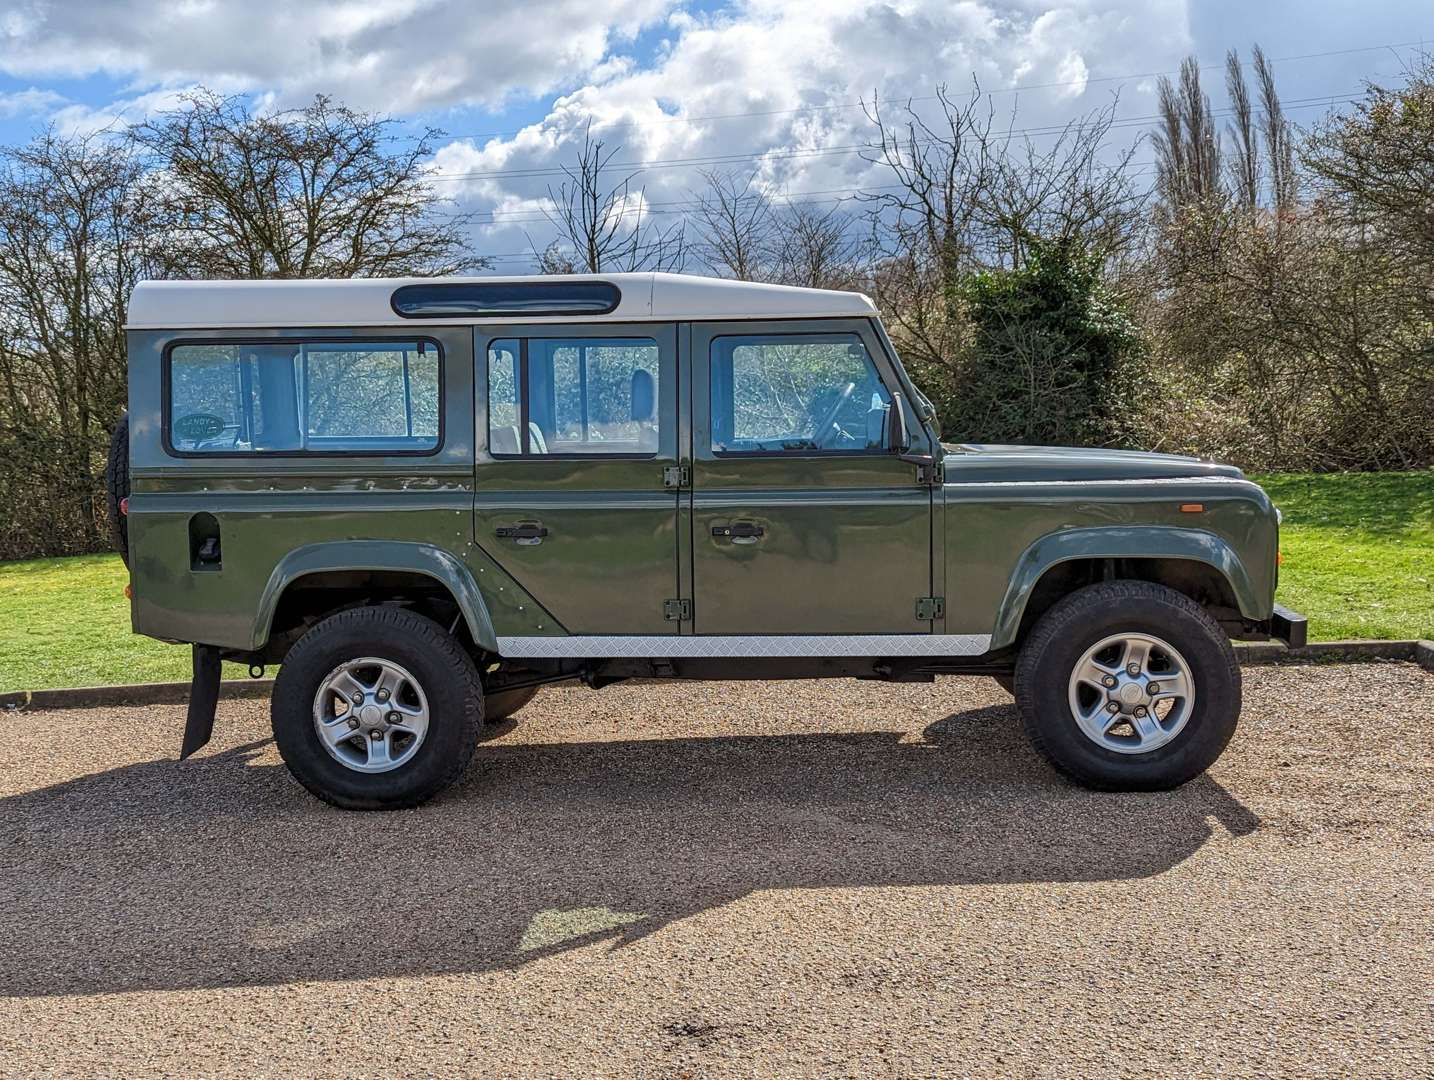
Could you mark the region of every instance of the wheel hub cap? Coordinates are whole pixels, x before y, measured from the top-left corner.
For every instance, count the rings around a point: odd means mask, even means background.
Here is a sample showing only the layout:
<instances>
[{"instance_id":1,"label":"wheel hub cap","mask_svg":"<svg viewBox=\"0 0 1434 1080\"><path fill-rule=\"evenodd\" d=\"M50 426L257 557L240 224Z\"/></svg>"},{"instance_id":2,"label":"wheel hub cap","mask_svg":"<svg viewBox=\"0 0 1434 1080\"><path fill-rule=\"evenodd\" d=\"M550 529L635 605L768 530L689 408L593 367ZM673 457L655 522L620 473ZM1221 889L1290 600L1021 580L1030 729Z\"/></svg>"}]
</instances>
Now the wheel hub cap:
<instances>
[{"instance_id":1,"label":"wheel hub cap","mask_svg":"<svg viewBox=\"0 0 1434 1080\"><path fill-rule=\"evenodd\" d=\"M1170 742L1182 731L1190 716L1195 694L1192 672L1181 654L1166 641L1145 633L1114 634L1091 645L1077 662L1070 676L1068 698L1073 721L1084 735L1102 748L1124 754L1146 754Z\"/></svg>"},{"instance_id":2,"label":"wheel hub cap","mask_svg":"<svg viewBox=\"0 0 1434 1080\"><path fill-rule=\"evenodd\" d=\"M393 661L372 657L362 657L339 664L321 682L314 697L313 714L316 733L328 753L342 765L357 772L376 773L398 768L411 760L423 743L429 722L429 707L424 689L410 672Z\"/></svg>"}]
</instances>

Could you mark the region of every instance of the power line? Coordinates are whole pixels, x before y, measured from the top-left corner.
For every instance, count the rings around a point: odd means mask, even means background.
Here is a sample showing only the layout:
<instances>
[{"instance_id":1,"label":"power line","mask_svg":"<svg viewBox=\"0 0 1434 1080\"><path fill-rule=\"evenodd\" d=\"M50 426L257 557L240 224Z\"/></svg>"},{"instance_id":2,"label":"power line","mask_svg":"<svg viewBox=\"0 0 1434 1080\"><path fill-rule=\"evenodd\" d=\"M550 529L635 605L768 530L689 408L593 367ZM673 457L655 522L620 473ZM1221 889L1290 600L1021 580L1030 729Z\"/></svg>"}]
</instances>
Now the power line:
<instances>
[{"instance_id":1,"label":"power line","mask_svg":"<svg viewBox=\"0 0 1434 1080\"><path fill-rule=\"evenodd\" d=\"M856 101L773 110L712 114L693 117L673 116L641 121L644 126L657 124L684 123L692 124L735 119L743 119L822 112L860 108L866 102ZM1159 71L1100 76L1053 82L1024 84L981 91L984 95L1020 93L1025 91L1173 76L1178 75L1179 71ZM1268 59L1274 64L1407 48L1424 48L1428 42L1420 40L1301 54ZM454 135L455 140L513 139L528 128L514 130ZM898 94L889 100L900 102L926 102L939 100L937 95L902 96ZM1202 73L1223 70L1225 64L1202 64L1199 69ZM589 112L587 120L594 119ZM1247 62L1242 67L1251 67Z\"/></svg>"},{"instance_id":2,"label":"power line","mask_svg":"<svg viewBox=\"0 0 1434 1080\"><path fill-rule=\"evenodd\" d=\"M874 150L870 144L858 143L801 149L754 151L714 156L609 163L607 167L617 170L630 170L634 175L659 169L686 168L747 162L793 160L852 154ZM443 182L492 179L536 179L566 176L565 169L558 167L485 170L458 173L429 173L427 179ZM1005 140L1013 136L1038 137L1060 134L1080 124L1080 119L1065 123L999 130L996 135L997 140ZM1360 100L1359 96L1320 95L1281 103L1286 110L1344 104ZM1159 115L1119 118L1108 125L1108 130L1121 130L1148 125L1159 120ZM1233 109L1211 110L1212 117L1222 118L1233 115ZM933 140L919 140L917 145L929 145Z\"/></svg>"}]
</instances>

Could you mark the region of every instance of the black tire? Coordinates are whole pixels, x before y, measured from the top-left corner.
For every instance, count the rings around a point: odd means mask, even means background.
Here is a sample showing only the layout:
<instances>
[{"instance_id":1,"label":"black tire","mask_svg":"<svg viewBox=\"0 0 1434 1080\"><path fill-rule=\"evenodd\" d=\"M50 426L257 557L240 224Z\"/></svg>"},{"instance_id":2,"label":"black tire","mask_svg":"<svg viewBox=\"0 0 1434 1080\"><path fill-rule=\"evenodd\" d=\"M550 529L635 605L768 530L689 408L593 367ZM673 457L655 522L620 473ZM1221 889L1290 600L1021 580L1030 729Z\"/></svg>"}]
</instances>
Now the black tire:
<instances>
[{"instance_id":1,"label":"black tire","mask_svg":"<svg viewBox=\"0 0 1434 1080\"><path fill-rule=\"evenodd\" d=\"M112 433L111 442L105 470L106 502L113 545L128 568L129 562L129 550L127 530L127 517L121 510L121 503L130 496L129 453L129 427L127 411L121 415Z\"/></svg>"},{"instance_id":2,"label":"black tire","mask_svg":"<svg viewBox=\"0 0 1434 1080\"><path fill-rule=\"evenodd\" d=\"M1063 599L1040 618L1023 647L1017 665L1017 702L1027 734L1034 748L1056 768L1081 785L1100 790L1142 791L1174 789L1201 774L1217 759L1234 734L1241 706L1241 675L1230 641L1210 615L1193 600L1168 588L1141 581L1112 581L1089 586ZM1184 726L1172 740L1146 753L1120 753L1100 745L1080 731L1067 696L1071 672L1086 650L1108 636L1121 633L1143 633L1162 639L1181 653L1190 669L1195 692L1193 706Z\"/></svg>"},{"instance_id":3,"label":"black tire","mask_svg":"<svg viewBox=\"0 0 1434 1080\"><path fill-rule=\"evenodd\" d=\"M530 687L522 689L512 690L486 695L484 705L484 720L486 724L492 724L509 719L530 702L538 693L539 687Z\"/></svg>"},{"instance_id":4,"label":"black tire","mask_svg":"<svg viewBox=\"0 0 1434 1080\"><path fill-rule=\"evenodd\" d=\"M397 607L365 607L337 613L312 627L287 654L275 681L271 712L273 731L281 756L296 779L316 797L347 810L386 810L418 806L458 779L472 758L484 717L480 677L470 657L449 634L431 620ZM323 680L344 661L371 656L393 661L411 672L428 698L430 718L427 733L411 759L389 772L360 773L343 765L326 749L315 730L313 702Z\"/></svg>"}]
</instances>

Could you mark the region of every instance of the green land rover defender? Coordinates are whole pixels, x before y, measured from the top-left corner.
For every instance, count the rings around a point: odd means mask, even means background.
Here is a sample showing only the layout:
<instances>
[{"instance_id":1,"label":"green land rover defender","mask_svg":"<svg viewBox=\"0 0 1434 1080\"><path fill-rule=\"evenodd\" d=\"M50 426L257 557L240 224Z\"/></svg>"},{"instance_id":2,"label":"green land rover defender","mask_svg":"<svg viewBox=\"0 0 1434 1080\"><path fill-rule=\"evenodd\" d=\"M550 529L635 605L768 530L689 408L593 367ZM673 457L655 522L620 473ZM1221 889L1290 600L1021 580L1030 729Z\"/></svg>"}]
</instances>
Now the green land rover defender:
<instances>
[{"instance_id":1,"label":"green land rover defender","mask_svg":"<svg viewBox=\"0 0 1434 1080\"><path fill-rule=\"evenodd\" d=\"M940 443L933 407L908 378L872 304L864 295L657 274L564 277L141 283L129 307L129 411L115 438L108 473L116 539L130 569L134 631L193 648L194 679L181 757L205 745L213 729L221 659L279 667L271 709L276 744L296 778L319 798L356 810L415 806L454 780L471 760L482 724L514 715L546 684L579 679L595 689L627 678L764 679L833 677L929 682L938 674L989 675L1014 692L1029 738L1052 765L1083 785L1126 790L1172 788L1202 773L1229 742L1240 710L1241 682L1230 638L1303 640L1305 620L1276 606L1278 515L1263 491L1229 466L1167 454Z\"/></svg>"}]
</instances>

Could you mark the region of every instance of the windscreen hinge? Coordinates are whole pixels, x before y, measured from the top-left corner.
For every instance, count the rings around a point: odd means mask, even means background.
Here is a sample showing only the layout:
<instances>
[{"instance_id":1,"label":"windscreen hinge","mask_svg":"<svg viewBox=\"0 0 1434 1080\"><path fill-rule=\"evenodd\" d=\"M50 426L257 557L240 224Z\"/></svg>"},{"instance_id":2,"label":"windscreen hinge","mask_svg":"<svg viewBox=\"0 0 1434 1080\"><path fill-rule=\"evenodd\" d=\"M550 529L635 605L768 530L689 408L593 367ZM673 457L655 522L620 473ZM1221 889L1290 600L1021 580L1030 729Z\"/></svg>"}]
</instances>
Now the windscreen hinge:
<instances>
[{"instance_id":1,"label":"windscreen hinge","mask_svg":"<svg viewBox=\"0 0 1434 1080\"><path fill-rule=\"evenodd\" d=\"M929 621L944 618L944 597L923 597L916 600L916 619L920 621Z\"/></svg>"},{"instance_id":2,"label":"windscreen hinge","mask_svg":"<svg viewBox=\"0 0 1434 1080\"><path fill-rule=\"evenodd\" d=\"M669 599L664 601L664 618L669 621L692 621L692 601L688 599Z\"/></svg>"},{"instance_id":3,"label":"windscreen hinge","mask_svg":"<svg viewBox=\"0 0 1434 1080\"><path fill-rule=\"evenodd\" d=\"M689 466L683 465L664 466L663 473L663 482L665 488L673 489L689 487L691 483L691 470Z\"/></svg>"}]
</instances>

